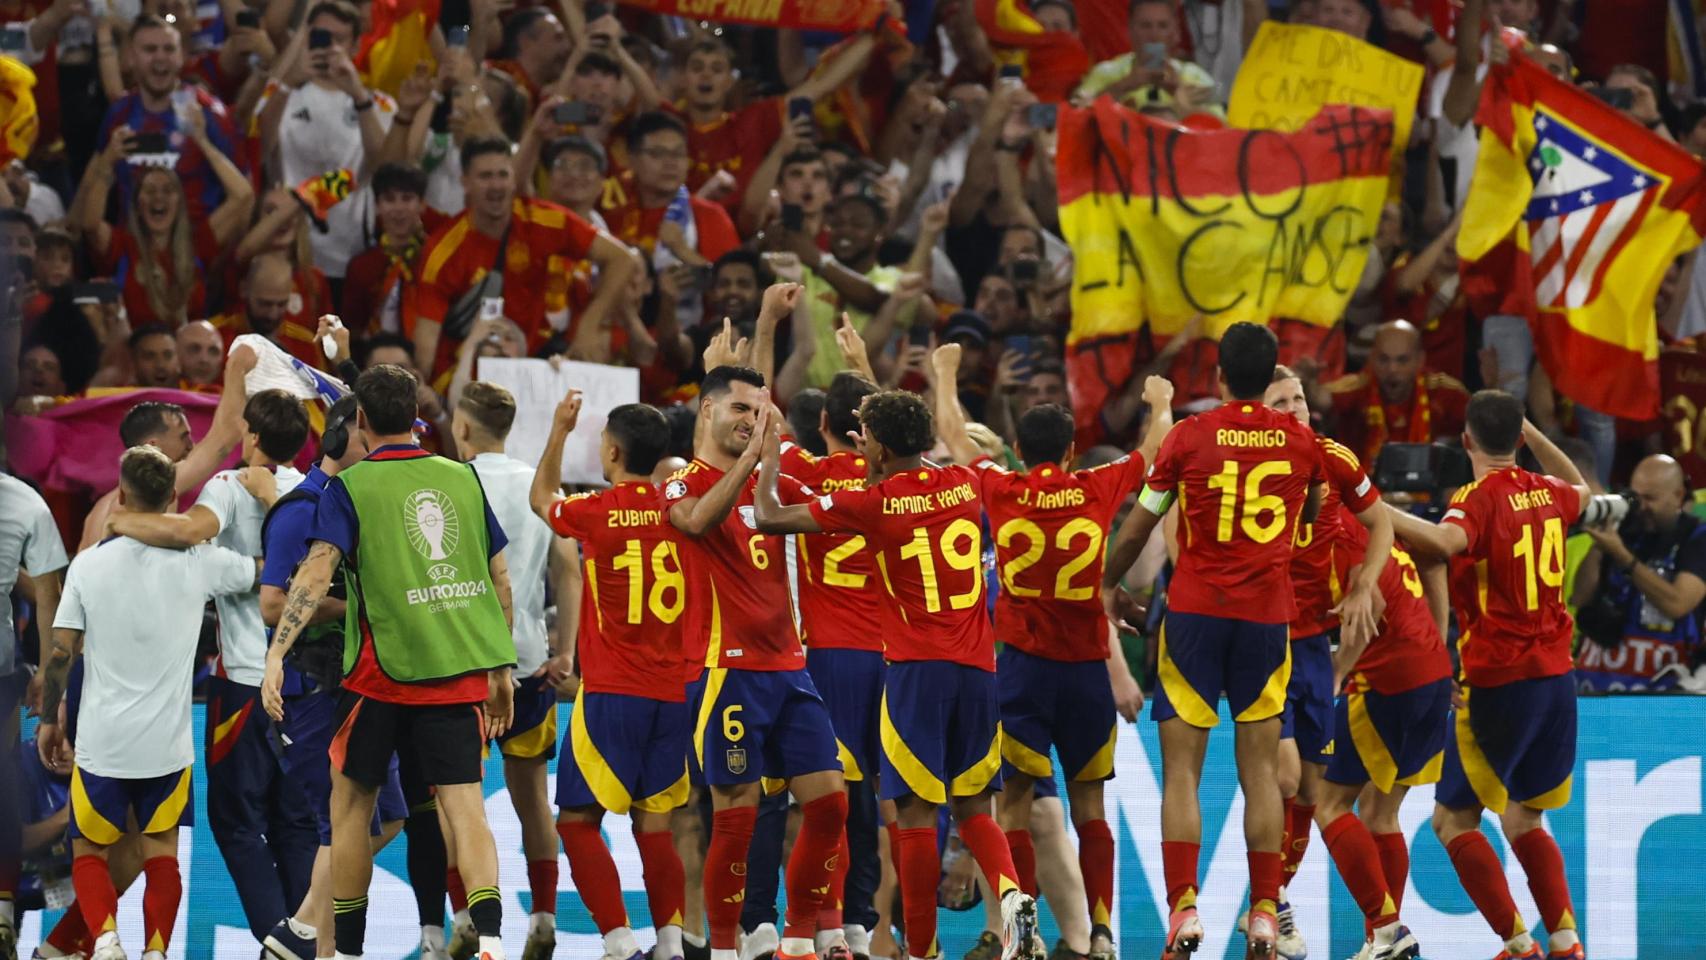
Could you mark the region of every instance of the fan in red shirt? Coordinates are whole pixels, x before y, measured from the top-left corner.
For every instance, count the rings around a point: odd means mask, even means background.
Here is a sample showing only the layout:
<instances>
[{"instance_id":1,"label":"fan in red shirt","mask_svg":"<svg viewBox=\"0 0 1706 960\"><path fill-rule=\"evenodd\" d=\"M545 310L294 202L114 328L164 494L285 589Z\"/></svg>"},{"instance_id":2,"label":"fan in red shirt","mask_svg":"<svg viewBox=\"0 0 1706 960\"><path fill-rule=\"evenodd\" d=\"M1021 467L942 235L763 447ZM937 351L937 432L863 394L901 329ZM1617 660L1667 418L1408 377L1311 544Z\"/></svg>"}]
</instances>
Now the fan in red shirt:
<instances>
[{"instance_id":1,"label":"fan in red shirt","mask_svg":"<svg viewBox=\"0 0 1706 960\"><path fill-rule=\"evenodd\" d=\"M1483 808L1498 814L1507 840L1523 869L1550 936L1550 958L1583 958L1561 852L1543 825L1543 813L1568 803L1575 755L1577 709L1571 654L1573 623L1563 597L1566 534L1579 517L1597 526L1611 498L1592 498L1578 469L1544 434L1523 418L1521 401L1501 391L1483 389L1470 400L1464 442L1476 480L1456 493L1438 526L1393 509L1396 532L1419 551L1451 562L1451 592L1460 629L1463 694L1438 787L1433 825L1464 886L1512 958L1542 956L1515 909L1500 861L1480 829ZM1525 441L1549 477L1516 466L1517 450Z\"/></svg>"},{"instance_id":2,"label":"fan in red shirt","mask_svg":"<svg viewBox=\"0 0 1706 960\"><path fill-rule=\"evenodd\" d=\"M1380 495L1352 450L1317 434L1326 480L1320 510L1314 521L1297 525L1290 574L1298 611L1290 626L1292 669L1282 723L1278 771L1285 806L1279 951L1284 955L1302 955L1307 948L1296 926L1285 891L1306 852L1316 811L1317 789L1325 772L1335 735L1333 673L1330 631L1339 624L1335 608L1347 591L1340 567L1348 549L1347 540L1367 527L1374 542L1371 552L1382 556L1392 545L1391 524L1380 504ZM1264 404L1307 425L1310 417L1306 392L1294 371L1280 364L1264 397ZM1378 571L1370 569L1366 589L1373 590Z\"/></svg>"},{"instance_id":3,"label":"fan in red shirt","mask_svg":"<svg viewBox=\"0 0 1706 960\"><path fill-rule=\"evenodd\" d=\"M1036 895L1036 855L1029 828L1035 782L1054 778L1051 750L1059 752L1077 832L1090 917L1089 940L1068 946L1079 954L1112 955L1114 840L1103 810L1103 782L1113 776L1112 748L1118 730L1107 620L1096 593L1102 574L1104 535L1124 501L1141 484L1146 467L1171 424L1171 383L1153 376L1145 384L1144 400L1154 412L1142 450L1103 466L1072 472L1074 423L1070 410L1046 403L1026 411L1017 424L1018 452L1031 470L1012 473L985 456L965 431L956 396L947 390L937 394L937 421L952 457L977 468L980 492L996 541L996 562L1003 581L995 611L996 631L1006 645L999 657L997 675L1002 729L1003 787L998 809L1023 890ZM952 343L933 354L939 383L957 371L961 346Z\"/></svg>"},{"instance_id":4,"label":"fan in red shirt","mask_svg":"<svg viewBox=\"0 0 1706 960\"><path fill-rule=\"evenodd\" d=\"M1176 777L1196 782L1222 690L1237 724L1239 770L1246 794L1246 836L1251 878L1248 938L1253 956L1275 952L1284 816L1275 763L1291 663L1287 624L1296 616L1289 570L1297 524L1315 520L1324 468L1314 435L1293 417L1268 408L1261 401L1273 377L1279 344L1264 326L1236 322L1221 337L1218 381L1225 405L1177 424L1163 443L1138 506L1117 535L1104 574L1103 603L1111 616L1124 597L1119 582L1175 497L1185 504L1179 527L1180 557L1169 587L1169 608L1162 632L1153 714L1160 723L1163 754L1188 759L1167 765L1162 848L1171 916L1166 949L1173 953L1194 951L1204 935L1196 910L1199 811L1194 789L1178 787ZM1372 591L1359 586L1346 601L1346 631L1373 632Z\"/></svg>"},{"instance_id":5,"label":"fan in red shirt","mask_svg":"<svg viewBox=\"0 0 1706 960\"><path fill-rule=\"evenodd\" d=\"M708 362L699 400L699 432L694 461L667 481L660 501L672 526L688 578L683 647L707 668L690 687L689 704L697 716L694 732L696 765L712 792L714 813L703 881L711 950L735 950L747 880L746 861L757 819L761 777L785 780L801 806L803 821L786 872L787 913L777 958L799 958L813 954L820 911L848 813L842 771L830 717L808 674L792 616L783 539L756 528L752 488L770 399L757 370ZM842 939L827 953L848 960L852 956ZM790 288L788 311L800 288Z\"/></svg>"},{"instance_id":6,"label":"fan in red shirt","mask_svg":"<svg viewBox=\"0 0 1706 960\"><path fill-rule=\"evenodd\" d=\"M330 300L323 276L310 266L308 277L318 285L306 297L297 291L297 278L288 260L282 254L264 253L252 261L239 287L242 299L238 310L208 318L228 345L238 336L251 333L263 336L312 368L325 368L326 361L307 317L324 313Z\"/></svg>"},{"instance_id":7,"label":"fan in red shirt","mask_svg":"<svg viewBox=\"0 0 1706 960\"><path fill-rule=\"evenodd\" d=\"M620 298L632 271L640 268L628 250L566 209L541 200L518 196L509 143L500 137L481 137L467 140L461 148L462 181L469 201L467 209L427 240L417 293L412 336L416 345L416 365L434 380L450 371L457 347L479 315L505 316L523 329L531 352L549 340L553 327L567 326L566 302L553 304L545 297L550 276L564 274L568 265L586 258L598 266L601 284L581 319L582 329L599 330ZM560 312L560 322L548 322L548 313Z\"/></svg>"},{"instance_id":8,"label":"fan in red shirt","mask_svg":"<svg viewBox=\"0 0 1706 960\"><path fill-rule=\"evenodd\" d=\"M921 456L935 443L933 417L921 397L904 391L888 391L867 397L860 410L860 450L871 467L872 484L860 489L842 489L805 503L782 506L778 492L797 483L780 477L779 431L769 428L756 502L759 529L782 533L837 533L863 537L875 555L888 598L883 620L888 662L881 712L883 749L879 796L897 803L896 857L901 873L903 908L909 939L926 944L935 940L939 862L936 826L941 805L948 804L965 843L1001 901L1003 956L1041 959L1035 901L1019 887L1007 840L992 815L994 794L1000 785L999 716L994 673L994 632L985 608L979 478L970 466L933 466Z\"/></svg>"},{"instance_id":9,"label":"fan in red shirt","mask_svg":"<svg viewBox=\"0 0 1706 960\"><path fill-rule=\"evenodd\" d=\"M670 832L670 811L684 803L690 791L683 759L690 745L689 718L681 669L681 620L687 598L682 563L650 476L669 444L669 427L659 410L643 404L623 404L610 411L600 439L600 465L610 490L561 498L559 480L565 440L577 424L581 403L580 391L571 390L559 405L531 488L531 507L560 535L578 540L590 588L583 590L575 650L581 679L574 706L571 756L558 765L558 828L574 880L611 952L630 956L639 950L623 905L621 877L599 830L605 812L631 815L646 881L650 911L664 952L682 950L679 917L683 911L685 873Z\"/></svg>"},{"instance_id":10,"label":"fan in red shirt","mask_svg":"<svg viewBox=\"0 0 1706 960\"><path fill-rule=\"evenodd\" d=\"M377 242L349 262L342 291L342 316L358 326L363 337L383 330L400 334L407 318L414 318L414 292L426 239L451 219L424 203L427 178L418 167L384 163L374 174L372 184Z\"/></svg>"},{"instance_id":11,"label":"fan in red shirt","mask_svg":"<svg viewBox=\"0 0 1706 960\"><path fill-rule=\"evenodd\" d=\"M722 206L696 197L689 197L692 223L691 234L684 228L663 233L666 213L687 183L691 154L686 127L672 114L651 111L634 118L627 139L631 178L626 178L624 194L618 203L607 205L604 214L614 236L651 254L660 242L684 262L697 266L712 263L741 243L731 219Z\"/></svg>"}]
</instances>

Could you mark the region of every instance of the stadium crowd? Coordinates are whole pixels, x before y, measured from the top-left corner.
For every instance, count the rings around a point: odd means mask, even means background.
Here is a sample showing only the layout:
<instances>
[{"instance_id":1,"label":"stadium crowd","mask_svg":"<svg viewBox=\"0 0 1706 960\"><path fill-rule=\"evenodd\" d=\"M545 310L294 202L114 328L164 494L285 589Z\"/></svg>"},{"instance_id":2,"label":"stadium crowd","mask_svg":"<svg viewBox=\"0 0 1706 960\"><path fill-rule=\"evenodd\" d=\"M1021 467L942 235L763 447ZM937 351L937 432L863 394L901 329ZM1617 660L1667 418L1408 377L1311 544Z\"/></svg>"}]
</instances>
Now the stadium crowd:
<instances>
[{"instance_id":1,"label":"stadium crowd","mask_svg":"<svg viewBox=\"0 0 1706 960\"><path fill-rule=\"evenodd\" d=\"M1114 721L1153 703L1166 751L1198 765L1223 691L1239 724L1238 763L1250 804L1251 957L1304 955L1283 889L1317 831L1366 915L1368 960L1416 957L1417 939L1398 920L1409 857L1395 823L1404 788L1437 780L1454 673L1488 716L1527 716L1536 742L1441 783L1434 829L1509 958L1582 958L1561 859L1538 817L1566 801L1576 692L1705 691L1706 518L1695 367L1679 359L1649 420L1595 410L1549 374L1543 326L1472 299L1456 252L1483 138L1477 114L1488 72L1521 59L1591 93L1655 137L1706 158L1706 113L1656 0L896 0L851 34L710 20L585 1L7 0L0 63L33 75L33 115L0 126L0 385L14 460L42 468L0 472L0 577L11 595L0 650L0 734L17 746L25 712L37 731L0 769L0 960L16 951L17 916L61 876L79 900L35 955L117 960L116 895L143 880L148 960L166 955L179 896L176 838L192 761L208 764L207 816L257 944L277 960L360 956L372 852L404 832L426 956L501 960L495 861L479 788L480 749L495 741L526 850L532 909L524 960L551 956L560 852L613 960L641 954L599 824L631 814L661 959L932 957L936 907L982 900L989 919L972 960L1042 957L1033 896L1046 897L1059 924L1058 958L1150 950L1111 935L1113 840L1101 810ZM1201 314L1174 333L1142 328L1133 362L1096 409L1075 408L1074 267L1055 171L1065 111L1108 100L1187 130L1222 129L1243 55L1268 20L1334 30L1421 65L1426 78L1364 268L1336 324L1225 325ZM481 375L484 359L529 357L635 368L639 403L616 406L595 445L606 484L565 491L558 470L582 400L564 397L538 464L504 455L516 398ZM1163 834L1171 956L1197 948L1195 778L1170 764ZM1690 249L1672 261L1649 309L1669 364L1706 335L1706 267ZM1465 608L1459 562L1527 548L1527 615ZM1529 879L1546 933L1525 928L1478 823L1494 808ZM1496 661L1455 649L1474 621L1480 638L1528 630L1549 648ZM1294 613L1273 632L1216 633L1232 597ZM84 445L125 452L100 482L40 465ZM1388 737L1381 760L1345 761L1347 709ZM1016 17L1078 54L1050 60L992 25ZM92 413L45 459L35 425L83 408ZM1240 469L1284 457L1284 492L1262 491L1252 468L1235 524ZM1487 491L1548 515L1541 527L1499 513ZM206 748L189 742L190 696L208 704ZM1310 559L1304 525L1340 553ZM1505 781L1495 805L1474 771ZM19 783L55 784L36 805Z\"/></svg>"}]
</instances>

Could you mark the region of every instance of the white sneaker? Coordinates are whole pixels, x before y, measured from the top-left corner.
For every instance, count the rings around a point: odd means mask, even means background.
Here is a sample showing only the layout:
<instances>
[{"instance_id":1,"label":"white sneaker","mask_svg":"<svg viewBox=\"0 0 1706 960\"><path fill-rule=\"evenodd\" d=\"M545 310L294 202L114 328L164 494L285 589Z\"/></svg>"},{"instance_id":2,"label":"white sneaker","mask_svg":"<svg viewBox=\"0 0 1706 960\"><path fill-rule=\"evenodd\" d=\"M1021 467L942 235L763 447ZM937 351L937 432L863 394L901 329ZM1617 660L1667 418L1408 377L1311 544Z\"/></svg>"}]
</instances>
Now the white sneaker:
<instances>
[{"instance_id":1,"label":"white sneaker","mask_svg":"<svg viewBox=\"0 0 1706 960\"><path fill-rule=\"evenodd\" d=\"M1003 947L1001 960L1043 960L1046 949L1038 933L1039 927L1037 908L1034 898L1016 889L1010 889L1001 901L1002 933Z\"/></svg>"},{"instance_id":2,"label":"white sneaker","mask_svg":"<svg viewBox=\"0 0 1706 960\"><path fill-rule=\"evenodd\" d=\"M482 936L478 938L479 950L478 956L480 960L507 960L500 938Z\"/></svg>"},{"instance_id":3,"label":"white sneaker","mask_svg":"<svg viewBox=\"0 0 1706 960\"><path fill-rule=\"evenodd\" d=\"M121 945L115 932L107 932L98 938L91 956L91 960L128 960L128 956Z\"/></svg>"},{"instance_id":4,"label":"white sneaker","mask_svg":"<svg viewBox=\"0 0 1706 960\"><path fill-rule=\"evenodd\" d=\"M853 952L856 958L870 958L870 932L863 926L856 924L844 924L843 929L849 949Z\"/></svg>"},{"instance_id":5,"label":"white sneaker","mask_svg":"<svg viewBox=\"0 0 1706 960\"><path fill-rule=\"evenodd\" d=\"M1374 938L1366 945L1368 960L1414 960L1420 953L1418 941L1405 926L1397 923L1393 923L1374 931Z\"/></svg>"},{"instance_id":6,"label":"white sneaker","mask_svg":"<svg viewBox=\"0 0 1706 960\"><path fill-rule=\"evenodd\" d=\"M1282 960L1305 960L1307 953L1307 945L1295 925L1294 913L1289 901L1285 899L1282 892L1282 898L1278 906L1276 915L1278 935L1276 941L1276 951Z\"/></svg>"},{"instance_id":7,"label":"white sneaker","mask_svg":"<svg viewBox=\"0 0 1706 960\"><path fill-rule=\"evenodd\" d=\"M1373 947L1372 942L1365 942L1354 956L1348 960L1369 960Z\"/></svg>"},{"instance_id":8,"label":"white sneaker","mask_svg":"<svg viewBox=\"0 0 1706 960\"><path fill-rule=\"evenodd\" d=\"M763 923L741 938L739 950L739 960L757 960L774 956L780 945L780 936L775 924Z\"/></svg>"},{"instance_id":9,"label":"white sneaker","mask_svg":"<svg viewBox=\"0 0 1706 960\"><path fill-rule=\"evenodd\" d=\"M419 946L420 960L450 960L450 955L446 947L442 928L432 927L423 927Z\"/></svg>"}]
</instances>

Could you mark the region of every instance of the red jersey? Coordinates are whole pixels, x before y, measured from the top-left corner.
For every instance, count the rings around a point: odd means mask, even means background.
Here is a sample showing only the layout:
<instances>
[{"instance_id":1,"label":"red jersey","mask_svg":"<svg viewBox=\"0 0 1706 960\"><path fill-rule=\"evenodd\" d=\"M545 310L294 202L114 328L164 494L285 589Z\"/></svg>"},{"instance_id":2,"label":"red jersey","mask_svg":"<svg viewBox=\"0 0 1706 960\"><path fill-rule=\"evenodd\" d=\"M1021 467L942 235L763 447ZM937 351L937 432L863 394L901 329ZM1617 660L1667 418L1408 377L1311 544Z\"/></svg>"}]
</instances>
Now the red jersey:
<instances>
[{"instance_id":1,"label":"red jersey","mask_svg":"<svg viewBox=\"0 0 1706 960\"><path fill-rule=\"evenodd\" d=\"M1578 518L1582 504L1576 490L1562 480L1509 466L1494 471L1456 492L1441 522L1459 526L1468 537L1468 550L1451 560L1451 592L1461 632L1458 644L1465 682L1484 687L1565 674L1572 669L1571 644L1574 624L1564 602L1565 544L1568 528Z\"/></svg>"},{"instance_id":2,"label":"red jersey","mask_svg":"<svg viewBox=\"0 0 1706 960\"><path fill-rule=\"evenodd\" d=\"M687 577L687 609L682 628L689 678L697 678L700 666L766 671L804 669L804 656L793 617L783 536L757 532L753 505L756 474L745 481L735 506L718 526L699 537L673 532ZM699 498L709 491L726 472L698 458L669 478L661 499L665 513L684 498Z\"/></svg>"},{"instance_id":3,"label":"red jersey","mask_svg":"<svg viewBox=\"0 0 1706 960\"><path fill-rule=\"evenodd\" d=\"M1334 554L1346 550L1347 527L1362 527L1354 516L1378 502L1379 493L1365 473L1355 454L1346 447L1328 438L1316 436L1321 450L1326 486L1318 515L1314 523L1299 523L1294 538L1290 574L1297 604L1297 614L1291 624L1291 638L1296 639L1311 637L1327 632L1338 622L1331 610L1343 596L1343 584L1335 571Z\"/></svg>"},{"instance_id":4,"label":"red jersey","mask_svg":"<svg viewBox=\"0 0 1706 960\"><path fill-rule=\"evenodd\" d=\"M1094 469L1070 471L1048 462L1023 473L1007 471L985 456L973 462L981 482L980 493L994 533L996 556L1002 588L995 602L995 633L1008 645L1040 657L1065 662L1104 660L1108 657L1108 624L1100 602L1100 585L1106 551L1105 536L1122 502L1141 484L1146 465L1141 455L1132 454Z\"/></svg>"},{"instance_id":5,"label":"red jersey","mask_svg":"<svg viewBox=\"0 0 1706 960\"><path fill-rule=\"evenodd\" d=\"M1363 685L1385 695L1401 693L1451 676L1451 660L1426 599L1423 584L1414 560L1402 545L1392 547L1379 580L1379 588L1386 605L1379 632L1359 658L1350 682L1353 689ZM1367 534L1360 526L1348 531L1340 551L1346 555L1341 575L1348 576L1350 568L1365 561Z\"/></svg>"},{"instance_id":6,"label":"red jersey","mask_svg":"<svg viewBox=\"0 0 1706 960\"><path fill-rule=\"evenodd\" d=\"M141 278L143 257L141 242L124 227L113 227L107 253L94 267L100 275L112 277L120 287L122 300L132 329L161 322L174 329L182 324L183 318L158 315L154 309ZM190 221L191 254L195 265L186 290L180 293L184 303L184 318L194 319L205 315L207 298L206 274L220 254L220 248L204 218ZM150 252L157 270L164 276L172 276L175 269L171 249L158 249Z\"/></svg>"},{"instance_id":7,"label":"red jersey","mask_svg":"<svg viewBox=\"0 0 1706 960\"><path fill-rule=\"evenodd\" d=\"M799 582L800 628L805 645L819 649L849 649L883 652L883 637L873 627L883 616L884 603L873 552L863 535L809 534L798 537L801 575ZM840 451L818 459L791 442L782 448L781 469L817 495L865 488L868 475L867 460L856 452Z\"/></svg>"},{"instance_id":8,"label":"red jersey","mask_svg":"<svg viewBox=\"0 0 1706 960\"><path fill-rule=\"evenodd\" d=\"M696 193L701 186L719 171L727 171L736 178L737 186L724 206L732 211L737 209L754 172L762 163L768 150L781 136L785 106L783 98L773 97L754 101L736 112L725 112L709 124L688 126L688 149L692 160L687 181L688 190Z\"/></svg>"},{"instance_id":9,"label":"red jersey","mask_svg":"<svg viewBox=\"0 0 1706 960\"><path fill-rule=\"evenodd\" d=\"M994 671L994 631L984 607L981 512L978 472L966 466L924 466L898 473L864 489L843 489L812 502L810 510L825 532L862 534L876 554L877 567L890 600L884 620L888 661L946 661Z\"/></svg>"},{"instance_id":10,"label":"red jersey","mask_svg":"<svg viewBox=\"0 0 1706 960\"><path fill-rule=\"evenodd\" d=\"M1292 417L1252 400L1234 401L1182 421L1168 434L1149 472L1147 486L1159 492L1177 491L1183 513L1179 526L1179 562L1168 588L1170 610L1262 623L1288 623L1297 615L1289 572L1295 535L1311 484L1323 478L1322 454L1313 433Z\"/></svg>"},{"instance_id":11,"label":"red jersey","mask_svg":"<svg viewBox=\"0 0 1706 960\"><path fill-rule=\"evenodd\" d=\"M294 357L311 367L325 370L330 367L314 334L318 324L318 317L333 308L328 282L317 268L309 266L297 269L292 278L292 290L285 315L269 339ZM237 336L253 332L246 310L207 318L221 333L227 350Z\"/></svg>"},{"instance_id":12,"label":"red jersey","mask_svg":"<svg viewBox=\"0 0 1706 960\"><path fill-rule=\"evenodd\" d=\"M681 621L686 602L686 584L673 530L659 505L655 486L646 482L626 482L603 492L580 494L557 500L548 513L548 523L558 535L579 540L587 588L582 593L577 652L583 687L590 692L622 694L669 702L686 700L681 668Z\"/></svg>"},{"instance_id":13,"label":"red jersey","mask_svg":"<svg viewBox=\"0 0 1706 960\"><path fill-rule=\"evenodd\" d=\"M1386 403L1377 382L1366 370L1329 383L1326 388L1332 393L1331 414L1337 425L1335 435L1365 461L1372 462L1385 442L1428 443L1438 439L1455 440L1463 432L1469 395L1462 383L1443 373L1420 373L1409 398L1402 403Z\"/></svg>"},{"instance_id":14,"label":"red jersey","mask_svg":"<svg viewBox=\"0 0 1706 960\"><path fill-rule=\"evenodd\" d=\"M655 249L658 232L668 209L667 205L650 208L640 207L637 195L631 195L621 203L607 208L604 215L612 234L625 243L640 248L649 256ZM713 262L741 244L732 220L722 206L694 196L690 200L697 240L696 249L705 259ZM638 190L630 186L630 194Z\"/></svg>"},{"instance_id":15,"label":"red jersey","mask_svg":"<svg viewBox=\"0 0 1706 960\"><path fill-rule=\"evenodd\" d=\"M530 355L549 339L553 331L547 322L547 312L567 312L566 298L550 296L550 279L565 274L570 264L588 257L598 231L570 210L542 200L518 197L514 202L507 242L503 249L503 314L518 324L527 336ZM443 321L456 303L489 273L498 259L500 240L474 228L466 211L435 232L426 242L415 304L416 316ZM450 367L459 341L441 334L431 376ZM412 330L414 316L406 320Z\"/></svg>"}]
</instances>

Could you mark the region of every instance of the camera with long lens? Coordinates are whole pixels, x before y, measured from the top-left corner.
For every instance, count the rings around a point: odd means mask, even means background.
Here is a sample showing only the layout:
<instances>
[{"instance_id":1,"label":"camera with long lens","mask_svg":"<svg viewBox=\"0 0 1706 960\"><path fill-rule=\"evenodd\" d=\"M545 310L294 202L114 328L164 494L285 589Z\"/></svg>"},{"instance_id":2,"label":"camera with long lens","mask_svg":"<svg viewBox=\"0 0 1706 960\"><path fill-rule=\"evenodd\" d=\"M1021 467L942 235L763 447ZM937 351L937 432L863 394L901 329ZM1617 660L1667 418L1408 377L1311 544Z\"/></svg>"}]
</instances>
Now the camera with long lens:
<instances>
[{"instance_id":1,"label":"camera with long lens","mask_svg":"<svg viewBox=\"0 0 1706 960\"><path fill-rule=\"evenodd\" d=\"M1615 493L1594 495L1584 504L1579 518L1572 531L1594 528L1615 528L1621 525L1625 518L1639 506L1635 494L1629 490Z\"/></svg>"}]
</instances>

